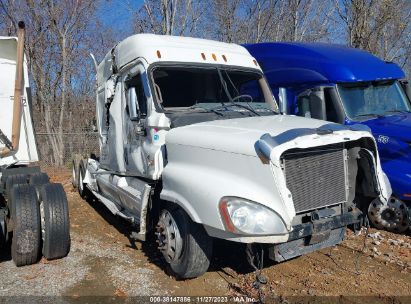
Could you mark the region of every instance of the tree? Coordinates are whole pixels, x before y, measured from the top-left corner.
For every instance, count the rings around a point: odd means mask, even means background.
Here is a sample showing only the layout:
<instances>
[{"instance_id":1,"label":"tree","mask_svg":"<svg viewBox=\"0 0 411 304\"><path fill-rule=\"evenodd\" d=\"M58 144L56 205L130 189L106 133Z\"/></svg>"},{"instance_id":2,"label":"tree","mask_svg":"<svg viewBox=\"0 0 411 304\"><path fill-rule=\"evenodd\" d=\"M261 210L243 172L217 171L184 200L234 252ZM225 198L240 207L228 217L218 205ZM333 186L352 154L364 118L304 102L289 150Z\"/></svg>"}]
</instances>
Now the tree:
<instances>
[{"instance_id":1,"label":"tree","mask_svg":"<svg viewBox=\"0 0 411 304\"><path fill-rule=\"evenodd\" d=\"M12 1L6 1L0 0L0 14L9 21L10 25L7 29L10 33L14 31L16 22L21 19L26 20L27 28L26 50L32 74L35 104L38 114L36 121L36 128L44 128L48 135L48 142L51 147L53 161L57 165L62 165L65 146L63 139L63 132L67 127L69 114L70 102L75 102L72 97L79 80L77 77L80 71L79 67L83 63L84 57L78 56L85 44L93 18L97 3L93 1L73 0L36 1L32 0L19 1L18 5Z\"/></svg>"},{"instance_id":2,"label":"tree","mask_svg":"<svg viewBox=\"0 0 411 304\"><path fill-rule=\"evenodd\" d=\"M203 15L205 3L201 1L191 0L145 0L141 8L136 12L134 20L134 25L136 33L141 33L148 32L156 34L184 36L194 36L198 29L197 27Z\"/></svg>"},{"instance_id":3,"label":"tree","mask_svg":"<svg viewBox=\"0 0 411 304\"><path fill-rule=\"evenodd\" d=\"M330 17L333 13L333 8L326 10L323 9L331 4L329 0L218 0L214 0L212 7L212 24L215 24L215 37L220 40L239 43L256 43L266 41L317 41L326 39L329 35L330 24L332 21Z\"/></svg>"},{"instance_id":4,"label":"tree","mask_svg":"<svg viewBox=\"0 0 411 304\"><path fill-rule=\"evenodd\" d=\"M335 0L335 5L337 9L337 14L341 21L345 32L347 42L350 46L363 49L370 52L387 61L395 61L405 68L409 67L411 48L411 25L410 21L411 13L411 2L407 0Z\"/></svg>"}]
</instances>

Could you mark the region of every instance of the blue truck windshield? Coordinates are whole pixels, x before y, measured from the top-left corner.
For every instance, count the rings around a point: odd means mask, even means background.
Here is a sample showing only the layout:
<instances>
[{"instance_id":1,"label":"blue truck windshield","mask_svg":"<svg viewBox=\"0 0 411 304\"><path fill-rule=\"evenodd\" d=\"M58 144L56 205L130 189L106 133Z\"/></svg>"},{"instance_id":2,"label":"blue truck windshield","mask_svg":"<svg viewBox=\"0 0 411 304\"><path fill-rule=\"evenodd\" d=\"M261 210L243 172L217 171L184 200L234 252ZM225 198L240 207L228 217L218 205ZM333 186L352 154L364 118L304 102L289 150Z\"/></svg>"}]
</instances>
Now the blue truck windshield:
<instances>
[{"instance_id":1,"label":"blue truck windshield","mask_svg":"<svg viewBox=\"0 0 411 304\"><path fill-rule=\"evenodd\" d=\"M392 115L396 113L407 112L411 111L411 107L407 98L400 84L396 81L392 81L388 82L372 82L349 84L338 84L338 90L345 110L348 117L354 119L361 119L378 116Z\"/></svg>"}]
</instances>

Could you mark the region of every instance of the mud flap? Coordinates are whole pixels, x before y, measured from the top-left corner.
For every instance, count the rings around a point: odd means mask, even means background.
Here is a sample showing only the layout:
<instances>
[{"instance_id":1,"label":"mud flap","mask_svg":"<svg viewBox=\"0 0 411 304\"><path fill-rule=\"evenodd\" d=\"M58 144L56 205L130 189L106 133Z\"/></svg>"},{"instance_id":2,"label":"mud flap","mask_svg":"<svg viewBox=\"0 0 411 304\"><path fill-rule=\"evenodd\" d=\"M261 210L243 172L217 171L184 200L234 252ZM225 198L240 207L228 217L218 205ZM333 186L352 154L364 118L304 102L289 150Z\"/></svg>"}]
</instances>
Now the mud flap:
<instances>
[{"instance_id":1,"label":"mud flap","mask_svg":"<svg viewBox=\"0 0 411 304\"><path fill-rule=\"evenodd\" d=\"M269 248L269 258L274 261L279 262L285 261L301 255L305 254L324 248L333 246L341 242L344 238L346 229L345 227L341 227L330 231L319 232L307 237L298 239L285 243L274 245Z\"/></svg>"}]
</instances>

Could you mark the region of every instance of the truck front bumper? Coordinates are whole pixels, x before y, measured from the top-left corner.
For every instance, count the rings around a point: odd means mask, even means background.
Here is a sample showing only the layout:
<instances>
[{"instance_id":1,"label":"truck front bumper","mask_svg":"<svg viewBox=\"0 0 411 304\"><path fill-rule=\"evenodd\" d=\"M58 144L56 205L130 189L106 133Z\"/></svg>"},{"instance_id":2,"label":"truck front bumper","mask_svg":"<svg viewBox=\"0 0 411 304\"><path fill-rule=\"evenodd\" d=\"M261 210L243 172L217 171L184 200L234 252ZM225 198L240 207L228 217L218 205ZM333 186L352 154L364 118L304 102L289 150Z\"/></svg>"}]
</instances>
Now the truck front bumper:
<instances>
[{"instance_id":1,"label":"truck front bumper","mask_svg":"<svg viewBox=\"0 0 411 304\"><path fill-rule=\"evenodd\" d=\"M363 213L357 209L355 210L339 215L310 222L294 226L287 242L280 244L276 244L269 247L269 255L270 259L279 262L283 261L305 254L324 248L336 245L341 242L344 238L347 225L355 224L360 222Z\"/></svg>"},{"instance_id":2,"label":"truck front bumper","mask_svg":"<svg viewBox=\"0 0 411 304\"><path fill-rule=\"evenodd\" d=\"M361 222L362 216L362 211L355 209L340 215L335 215L328 218L324 218L293 226L291 231L287 234L275 235L266 235L262 236L254 235L239 235L223 230L218 229L205 225L204 226L209 236L216 238L243 243L253 243L270 244L287 243L299 239L307 239L313 237L310 243L313 243L315 239L321 239L321 234L325 232L330 231L353 224Z\"/></svg>"}]
</instances>

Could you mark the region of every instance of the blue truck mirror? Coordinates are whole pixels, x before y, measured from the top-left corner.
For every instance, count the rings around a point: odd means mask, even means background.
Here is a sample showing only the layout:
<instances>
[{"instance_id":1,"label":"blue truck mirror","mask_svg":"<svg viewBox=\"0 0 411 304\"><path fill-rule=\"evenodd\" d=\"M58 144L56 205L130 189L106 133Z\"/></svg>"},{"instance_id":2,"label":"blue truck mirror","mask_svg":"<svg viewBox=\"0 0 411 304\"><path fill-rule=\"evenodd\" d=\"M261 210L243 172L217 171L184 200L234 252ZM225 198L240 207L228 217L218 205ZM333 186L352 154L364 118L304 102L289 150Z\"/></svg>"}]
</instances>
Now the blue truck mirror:
<instances>
[{"instance_id":1,"label":"blue truck mirror","mask_svg":"<svg viewBox=\"0 0 411 304\"><path fill-rule=\"evenodd\" d=\"M325 101L324 90L322 89L316 89L311 91L309 95L309 102L310 106L311 118L326 120L326 114Z\"/></svg>"}]
</instances>

